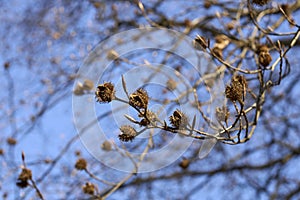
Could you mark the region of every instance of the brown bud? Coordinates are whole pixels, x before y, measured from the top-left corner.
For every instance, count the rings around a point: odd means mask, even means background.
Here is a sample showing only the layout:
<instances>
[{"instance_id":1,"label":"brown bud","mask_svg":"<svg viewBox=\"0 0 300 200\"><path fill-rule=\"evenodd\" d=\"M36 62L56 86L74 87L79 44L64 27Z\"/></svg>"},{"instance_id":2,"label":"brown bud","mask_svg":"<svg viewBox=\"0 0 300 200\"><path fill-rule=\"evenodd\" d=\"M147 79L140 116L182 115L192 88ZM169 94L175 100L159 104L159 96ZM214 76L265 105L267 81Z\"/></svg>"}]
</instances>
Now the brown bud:
<instances>
[{"instance_id":1,"label":"brown bud","mask_svg":"<svg viewBox=\"0 0 300 200\"><path fill-rule=\"evenodd\" d=\"M237 22L233 21L229 23L226 25L226 26L228 30L233 30L235 26L235 23Z\"/></svg>"},{"instance_id":2,"label":"brown bud","mask_svg":"<svg viewBox=\"0 0 300 200\"><path fill-rule=\"evenodd\" d=\"M219 47L214 47L212 50L212 51L216 57L221 58L219 59L223 59L223 53L222 49L218 48Z\"/></svg>"},{"instance_id":3,"label":"brown bud","mask_svg":"<svg viewBox=\"0 0 300 200\"><path fill-rule=\"evenodd\" d=\"M183 169L184 169L188 168L190 164L190 160L185 158L179 163L179 166Z\"/></svg>"},{"instance_id":4,"label":"brown bud","mask_svg":"<svg viewBox=\"0 0 300 200\"><path fill-rule=\"evenodd\" d=\"M97 100L97 102L104 103L108 103L112 101L115 97L115 92L113 83L107 82L106 83L98 85L97 89L95 93L95 96Z\"/></svg>"},{"instance_id":5,"label":"brown bud","mask_svg":"<svg viewBox=\"0 0 300 200\"><path fill-rule=\"evenodd\" d=\"M30 169L24 168L23 168L21 173L20 174L18 178L19 181L25 181L23 182L30 180L32 177L32 173Z\"/></svg>"},{"instance_id":6,"label":"brown bud","mask_svg":"<svg viewBox=\"0 0 300 200\"><path fill-rule=\"evenodd\" d=\"M143 89L141 88L139 89L130 95L129 100L129 104L132 106L136 108L145 109L147 108L148 104L148 102L149 98L147 92Z\"/></svg>"},{"instance_id":7,"label":"brown bud","mask_svg":"<svg viewBox=\"0 0 300 200\"><path fill-rule=\"evenodd\" d=\"M78 170L85 170L87 167L87 161L85 159L81 158L80 158L76 161L75 166L75 168Z\"/></svg>"},{"instance_id":8,"label":"brown bud","mask_svg":"<svg viewBox=\"0 0 300 200\"><path fill-rule=\"evenodd\" d=\"M83 85L83 89L89 91L93 89L94 88L94 84L93 81L92 81L88 79L86 79L85 81L84 79Z\"/></svg>"},{"instance_id":9,"label":"brown bud","mask_svg":"<svg viewBox=\"0 0 300 200\"><path fill-rule=\"evenodd\" d=\"M258 54L261 52L269 52L269 50L268 46L264 45L262 45L258 47L258 52L257 50Z\"/></svg>"},{"instance_id":10,"label":"brown bud","mask_svg":"<svg viewBox=\"0 0 300 200\"><path fill-rule=\"evenodd\" d=\"M10 137L8 138L7 139L7 143L12 146L17 144L17 140L11 137Z\"/></svg>"},{"instance_id":11,"label":"brown bud","mask_svg":"<svg viewBox=\"0 0 300 200\"><path fill-rule=\"evenodd\" d=\"M227 122L228 119L230 115L230 112L229 112L227 107L225 106L220 107L222 108L218 107L216 109L216 113L215 113L218 120L218 121L222 121Z\"/></svg>"},{"instance_id":12,"label":"brown bud","mask_svg":"<svg viewBox=\"0 0 300 200\"><path fill-rule=\"evenodd\" d=\"M139 122L140 127L141 126L148 126L150 123L150 121L144 118Z\"/></svg>"},{"instance_id":13,"label":"brown bud","mask_svg":"<svg viewBox=\"0 0 300 200\"><path fill-rule=\"evenodd\" d=\"M17 186L21 188L26 188L28 185L29 187L29 185L28 181L22 181L18 180L16 183Z\"/></svg>"},{"instance_id":14,"label":"brown bud","mask_svg":"<svg viewBox=\"0 0 300 200\"><path fill-rule=\"evenodd\" d=\"M169 117L169 120L172 125L173 126L178 129L178 128L182 128L186 127L188 123L188 119L185 114L184 114L180 111L177 108L177 110L173 112L173 115Z\"/></svg>"},{"instance_id":15,"label":"brown bud","mask_svg":"<svg viewBox=\"0 0 300 200\"><path fill-rule=\"evenodd\" d=\"M25 162L25 154L22 150L21 157L23 162Z\"/></svg>"},{"instance_id":16,"label":"brown bud","mask_svg":"<svg viewBox=\"0 0 300 200\"><path fill-rule=\"evenodd\" d=\"M82 189L85 194L94 195L96 190L96 189L95 185L89 182L87 182L83 187L82 185Z\"/></svg>"},{"instance_id":17,"label":"brown bud","mask_svg":"<svg viewBox=\"0 0 300 200\"><path fill-rule=\"evenodd\" d=\"M137 135L137 131L132 127L128 125L124 125L120 127L120 130L121 132L118 137L119 137L120 140L124 142L132 141Z\"/></svg>"},{"instance_id":18,"label":"brown bud","mask_svg":"<svg viewBox=\"0 0 300 200\"><path fill-rule=\"evenodd\" d=\"M146 111L146 117L145 115L145 111L142 111L138 116L138 117L143 118L140 122L139 124L142 126L146 126L150 124L151 122L155 122L157 119L157 115L153 112L149 110Z\"/></svg>"},{"instance_id":19,"label":"brown bud","mask_svg":"<svg viewBox=\"0 0 300 200\"><path fill-rule=\"evenodd\" d=\"M110 141L106 140L102 143L101 148L106 151L110 151L112 149L112 145Z\"/></svg>"},{"instance_id":20,"label":"brown bud","mask_svg":"<svg viewBox=\"0 0 300 200\"><path fill-rule=\"evenodd\" d=\"M77 149L74 153L76 154L74 155L78 157L81 156L81 152L78 150Z\"/></svg>"}]
</instances>

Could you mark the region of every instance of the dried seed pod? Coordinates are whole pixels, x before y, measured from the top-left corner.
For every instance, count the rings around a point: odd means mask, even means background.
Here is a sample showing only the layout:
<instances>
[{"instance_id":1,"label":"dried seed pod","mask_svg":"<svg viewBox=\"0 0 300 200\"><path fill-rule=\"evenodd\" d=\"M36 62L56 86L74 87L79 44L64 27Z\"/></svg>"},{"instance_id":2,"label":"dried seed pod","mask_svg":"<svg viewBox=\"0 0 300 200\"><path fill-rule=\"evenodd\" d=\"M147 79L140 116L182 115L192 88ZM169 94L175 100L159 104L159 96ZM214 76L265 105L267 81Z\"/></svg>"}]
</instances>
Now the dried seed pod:
<instances>
[{"instance_id":1,"label":"dried seed pod","mask_svg":"<svg viewBox=\"0 0 300 200\"><path fill-rule=\"evenodd\" d=\"M208 48L208 41L205 37L198 35L197 35L193 42L194 47L199 50L206 50L204 49Z\"/></svg>"},{"instance_id":2,"label":"dried seed pod","mask_svg":"<svg viewBox=\"0 0 300 200\"><path fill-rule=\"evenodd\" d=\"M185 114L184 114L180 111L177 108L177 110L173 112L173 115L169 117L169 120L172 125L173 126L178 129L178 128L182 128L186 127L188 123L188 119Z\"/></svg>"},{"instance_id":3,"label":"dried seed pod","mask_svg":"<svg viewBox=\"0 0 300 200\"><path fill-rule=\"evenodd\" d=\"M23 167L22 171L19 176L18 179L20 181L26 182L30 180L31 178L32 180L32 173L30 169L24 168Z\"/></svg>"},{"instance_id":4,"label":"dried seed pod","mask_svg":"<svg viewBox=\"0 0 300 200\"><path fill-rule=\"evenodd\" d=\"M115 97L115 92L113 83L107 82L106 83L98 85L97 89L95 93L95 96L97 100L97 102L104 103L108 103L112 101Z\"/></svg>"},{"instance_id":5,"label":"dried seed pod","mask_svg":"<svg viewBox=\"0 0 300 200\"><path fill-rule=\"evenodd\" d=\"M260 6L266 5L270 0L252 0L252 3Z\"/></svg>"},{"instance_id":6,"label":"dried seed pod","mask_svg":"<svg viewBox=\"0 0 300 200\"><path fill-rule=\"evenodd\" d=\"M147 93L144 89L140 88L139 89L130 95L129 100L129 104L134 107L137 108L142 109L146 109L148 105L148 102L149 98Z\"/></svg>"},{"instance_id":7,"label":"dried seed pod","mask_svg":"<svg viewBox=\"0 0 300 200\"><path fill-rule=\"evenodd\" d=\"M269 48L265 45L261 45L263 46L260 46L257 52L258 52L258 60L261 65L265 67L266 67L271 63L272 59L272 58L269 52Z\"/></svg>"},{"instance_id":8,"label":"dried seed pod","mask_svg":"<svg viewBox=\"0 0 300 200\"><path fill-rule=\"evenodd\" d=\"M240 75L235 75L237 76L233 76L231 80L231 85L226 86L225 93L226 97L232 101L238 101L241 103L242 103L244 98L246 94L246 92L248 85L246 80L244 76Z\"/></svg>"},{"instance_id":9,"label":"dried seed pod","mask_svg":"<svg viewBox=\"0 0 300 200\"><path fill-rule=\"evenodd\" d=\"M28 186L29 185L28 181L32 179L32 173L30 169L24 168L23 167L22 171L19 176L17 180L16 185L21 188L24 188Z\"/></svg>"},{"instance_id":10,"label":"dried seed pod","mask_svg":"<svg viewBox=\"0 0 300 200\"><path fill-rule=\"evenodd\" d=\"M150 123L150 121L144 118L139 122L140 127L141 126L148 126Z\"/></svg>"},{"instance_id":11,"label":"dried seed pod","mask_svg":"<svg viewBox=\"0 0 300 200\"><path fill-rule=\"evenodd\" d=\"M269 52L269 50L268 46L264 45L260 45L262 46L259 46L258 50L258 54L261 52Z\"/></svg>"},{"instance_id":12,"label":"dried seed pod","mask_svg":"<svg viewBox=\"0 0 300 200\"><path fill-rule=\"evenodd\" d=\"M236 22L237 21L232 21L230 22L226 25L227 30L228 29L229 30L233 30L235 26Z\"/></svg>"},{"instance_id":13,"label":"dried seed pod","mask_svg":"<svg viewBox=\"0 0 300 200\"><path fill-rule=\"evenodd\" d=\"M83 186L82 187L83 193L91 195L94 195L96 190L96 189L95 185L89 182L88 182Z\"/></svg>"},{"instance_id":14,"label":"dried seed pod","mask_svg":"<svg viewBox=\"0 0 300 200\"><path fill-rule=\"evenodd\" d=\"M132 127L129 125L124 125L120 127L120 130L121 132L118 137L119 137L120 140L124 142L132 141L137 135L137 131Z\"/></svg>"},{"instance_id":15,"label":"dried seed pod","mask_svg":"<svg viewBox=\"0 0 300 200\"><path fill-rule=\"evenodd\" d=\"M81 158L80 158L76 161L75 166L75 168L78 170L85 170L87 167L87 161L85 159Z\"/></svg>"}]
</instances>

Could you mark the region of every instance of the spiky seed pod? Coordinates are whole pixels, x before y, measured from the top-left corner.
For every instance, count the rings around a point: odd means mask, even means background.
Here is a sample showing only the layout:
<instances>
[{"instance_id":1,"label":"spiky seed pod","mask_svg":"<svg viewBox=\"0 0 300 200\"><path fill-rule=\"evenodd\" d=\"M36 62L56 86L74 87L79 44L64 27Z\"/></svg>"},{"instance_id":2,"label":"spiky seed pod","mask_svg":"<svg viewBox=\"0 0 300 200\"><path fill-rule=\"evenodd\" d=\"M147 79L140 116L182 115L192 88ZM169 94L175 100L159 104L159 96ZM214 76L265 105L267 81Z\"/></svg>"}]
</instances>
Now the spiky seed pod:
<instances>
[{"instance_id":1,"label":"spiky seed pod","mask_svg":"<svg viewBox=\"0 0 300 200\"><path fill-rule=\"evenodd\" d=\"M151 121L151 122L155 122L157 120L157 116L156 113L152 112L151 110L147 110L146 113L146 115L147 119ZM138 117L143 118L145 117L145 111L142 111L138 116Z\"/></svg>"},{"instance_id":2,"label":"spiky seed pod","mask_svg":"<svg viewBox=\"0 0 300 200\"><path fill-rule=\"evenodd\" d=\"M139 89L135 91L135 92L130 95L129 100L129 104L134 107L137 108L142 109L146 109L148 105L148 102L149 98L147 93L144 89L140 88Z\"/></svg>"},{"instance_id":3,"label":"spiky seed pod","mask_svg":"<svg viewBox=\"0 0 300 200\"><path fill-rule=\"evenodd\" d=\"M85 159L81 158L80 158L76 161L75 166L75 168L78 170L85 170L87 167L87 161Z\"/></svg>"},{"instance_id":4,"label":"spiky seed pod","mask_svg":"<svg viewBox=\"0 0 300 200\"><path fill-rule=\"evenodd\" d=\"M10 67L10 63L9 62L5 62L4 65L4 69L6 70Z\"/></svg>"},{"instance_id":5,"label":"spiky seed pod","mask_svg":"<svg viewBox=\"0 0 300 200\"><path fill-rule=\"evenodd\" d=\"M208 48L208 41L205 37L198 35L197 35L193 42L194 47L199 50L206 50L204 49Z\"/></svg>"},{"instance_id":6,"label":"spiky seed pod","mask_svg":"<svg viewBox=\"0 0 300 200\"><path fill-rule=\"evenodd\" d=\"M139 122L140 127L141 126L148 126L150 123L150 121L144 118Z\"/></svg>"},{"instance_id":7,"label":"spiky seed pod","mask_svg":"<svg viewBox=\"0 0 300 200\"><path fill-rule=\"evenodd\" d=\"M270 0L252 0L252 3L260 6L266 5Z\"/></svg>"},{"instance_id":8,"label":"spiky seed pod","mask_svg":"<svg viewBox=\"0 0 300 200\"><path fill-rule=\"evenodd\" d=\"M95 185L89 182L88 182L83 186L82 187L83 193L91 195L94 195L96 190L96 189Z\"/></svg>"},{"instance_id":9,"label":"spiky seed pod","mask_svg":"<svg viewBox=\"0 0 300 200\"><path fill-rule=\"evenodd\" d=\"M185 114L184 114L180 111L177 108L177 110L173 112L173 115L169 117L169 120L173 127L178 128L176 129L181 128L182 128L186 127L188 123L188 119Z\"/></svg>"},{"instance_id":10,"label":"spiky seed pod","mask_svg":"<svg viewBox=\"0 0 300 200\"><path fill-rule=\"evenodd\" d=\"M244 98L246 94L246 92L248 85L246 80L244 76L240 75L235 75L237 76L233 76L231 80L231 85L226 86L225 93L226 97L232 101L238 101L241 103L242 103Z\"/></svg>"},{"instance_id":11,"label":"spiky seed pod","mask_svg":"<svg viewBox=\"0 0 300 200\"><path fill-rule=\"evenodd\" d=\"M115 91L113 83L107 82L106 83L98 85L97 90L96 88L95 96L97 100L97 102L104 103L108 103L112 101L115 97Z\"/></svg>"},{"instance_id":12,"label":"spiky seed pod","mask_svg":"<svg viewBox=\"0 0 300 200\"><path fill-rule=\"evenodd\" d=\"M137 135L137 131L132 127L129 125L124 125L119 128L121 132L118 137L119 137L120 140L124 142L132 141Z\"/></svg>"},{"instance_id":13,"label":"spiky seed pod","mask_svg":"<svg viewBox=\"0 0 300 200\"><path fill-rule=\"evenodd\" d=\"M264 67L266 67L271 63L272 59L272 58L269 52L269 48L265 45L263 45L259 47L257 52L258 54L258 60L260 64Z\"/></svg>"},{"instance_id":14,"label":"spiky seed pod","mask_svg":"<svg viewBox=\"0 0 300 200\"><path fill-rule=\"evenodd\" d=\"M235 26L236 22L234 21L232 21L230 22L226 25L227 30L228 29L229 30L233 30Z\"/></svg>"}]
</instances>

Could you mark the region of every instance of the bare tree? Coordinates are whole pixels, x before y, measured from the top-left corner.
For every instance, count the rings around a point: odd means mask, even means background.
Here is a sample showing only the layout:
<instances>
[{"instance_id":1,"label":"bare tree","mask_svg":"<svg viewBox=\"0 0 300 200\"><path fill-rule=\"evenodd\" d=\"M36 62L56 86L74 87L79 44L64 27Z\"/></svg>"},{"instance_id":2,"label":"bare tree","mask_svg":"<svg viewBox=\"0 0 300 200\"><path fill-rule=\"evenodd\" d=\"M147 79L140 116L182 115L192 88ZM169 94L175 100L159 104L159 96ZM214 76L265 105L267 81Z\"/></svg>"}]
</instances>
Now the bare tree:
<instances>
[{"instance_id":1,"label":"bare tree","mask_svg":"<svg viewBox=\"0 0 300 200\"><path fill-rule=\"evenodd\" d=\"M255 199L300 199L299 158L300 149L299 136L299 80L300 75L298 58L300 30L299 12L300 1L245 0L239 1L214 0L196 1L91 1L22 2L17 0L13 2L0 2L1 34L1 80L4 86L1 93L0 182L0 191L3 199L200 199ZM160 151L174 142L174 153ZM130 47L139 47L141 40L145 48L130 51Z\"/></svg>"}]
</instances>

